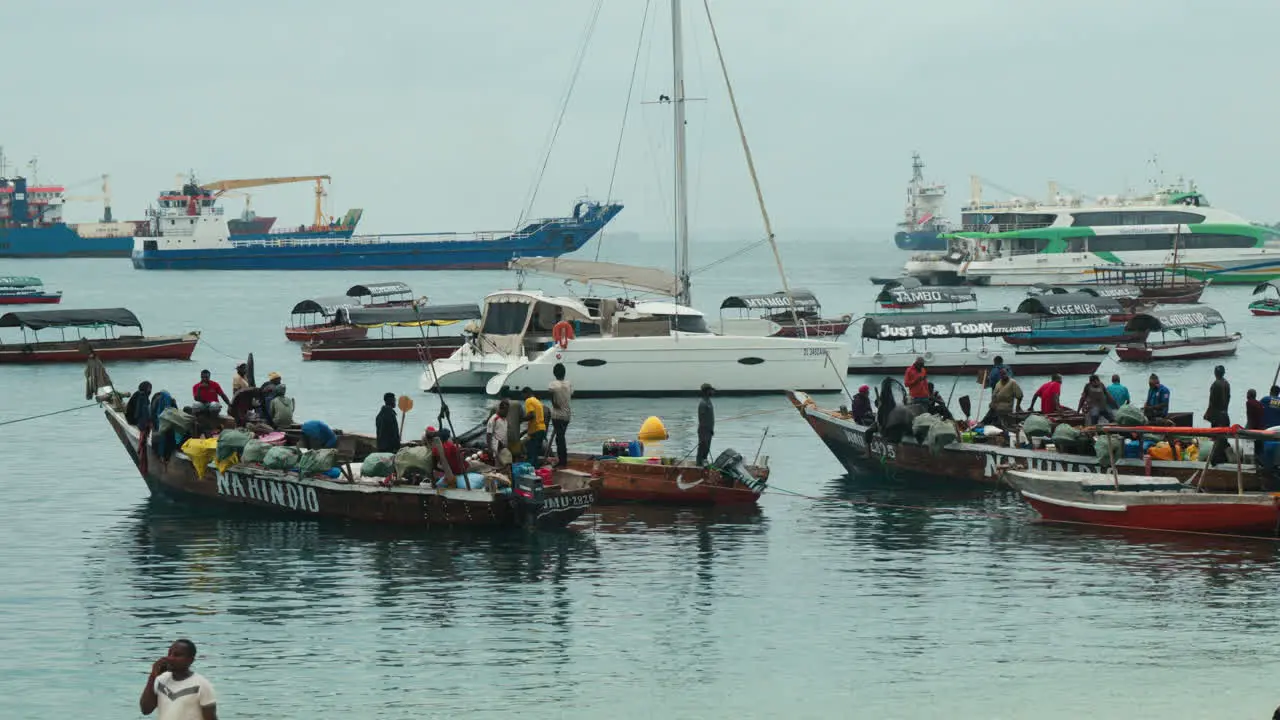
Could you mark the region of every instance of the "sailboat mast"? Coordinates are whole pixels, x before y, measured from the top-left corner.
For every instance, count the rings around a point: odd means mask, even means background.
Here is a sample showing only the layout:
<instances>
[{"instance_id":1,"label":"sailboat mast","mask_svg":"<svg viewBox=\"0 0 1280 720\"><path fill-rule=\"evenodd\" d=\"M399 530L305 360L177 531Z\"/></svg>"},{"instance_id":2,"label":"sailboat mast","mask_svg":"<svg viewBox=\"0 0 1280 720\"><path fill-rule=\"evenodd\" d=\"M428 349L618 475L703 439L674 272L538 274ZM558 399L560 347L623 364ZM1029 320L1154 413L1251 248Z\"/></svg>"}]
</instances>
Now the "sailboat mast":
<instances>
[{"instance_id":1,"label":"sailboat mast","mask_svg":"<svg viewBox=\"0 0 1280 720\"><path fill-rule=\"evenodd\" d=\"M677 248L675 273L679 283L679 293L675 299L678 304L691 305L688 247L689 238L686 145L684 67L682 40L682 16L680 0L671 0L672 15L673 87L671 100L674 111L674 192L675 228Z\"/></svg>"}]
</instances>

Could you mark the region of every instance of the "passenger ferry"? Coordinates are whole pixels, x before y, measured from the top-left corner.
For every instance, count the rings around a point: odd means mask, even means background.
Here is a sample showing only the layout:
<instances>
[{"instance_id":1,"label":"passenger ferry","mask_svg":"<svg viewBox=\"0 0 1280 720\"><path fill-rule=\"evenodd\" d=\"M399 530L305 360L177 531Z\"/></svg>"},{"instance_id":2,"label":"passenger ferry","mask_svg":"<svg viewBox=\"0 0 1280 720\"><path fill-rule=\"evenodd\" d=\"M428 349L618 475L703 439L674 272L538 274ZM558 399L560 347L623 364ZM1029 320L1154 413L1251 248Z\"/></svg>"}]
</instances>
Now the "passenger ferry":
<instances>
[{"instance_id":1,"label":"passenger ferry","mask_svg":"<svg viewBox=\"0 0 1280 720\"><path fill-rule=\"evenodd\" d=\"M1091 280L1096 268L1111 264L1174 265L1192 277L1220 284L1256 284L1280 277L1280 231L1253 224L1234 214L1212 207L1192 183L1161 187L1147 196L1131 198L1105 197L1088 206L1077 198L1062 198L1051 185L1052 203L1042 205L1026 200L979 204L974 201L962 215L962 231L948 236L947 250L935 253L918 253L907 262L903 272L930 284L1022 285L1075 283Z\"/></svg>"}]
</instances>

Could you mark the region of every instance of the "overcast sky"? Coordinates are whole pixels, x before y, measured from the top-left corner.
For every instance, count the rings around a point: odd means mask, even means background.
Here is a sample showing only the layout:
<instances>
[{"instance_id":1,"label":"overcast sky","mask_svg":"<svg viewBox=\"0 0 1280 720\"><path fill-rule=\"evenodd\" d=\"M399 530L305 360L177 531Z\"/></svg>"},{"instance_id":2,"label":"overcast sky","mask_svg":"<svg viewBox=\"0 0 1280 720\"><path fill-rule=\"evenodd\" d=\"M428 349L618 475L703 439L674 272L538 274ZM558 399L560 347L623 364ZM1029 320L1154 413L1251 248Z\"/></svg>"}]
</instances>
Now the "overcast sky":
<instances>
[{"instance_id":1,"label":"overcast sky","mask_svg":"<svg viewBox=\"0 0 1280 720\"><path fill-rule=\"evenodd\" d=\"M12 167L38 155L41 179L70 185L69 194L94 194L96 174L111 173L117 217L135 218L178 173L194 170L201 179L331 173L333 212L363 206L366 231L407 232L510 228L522 214L595 0L366 1L308 0L226 0L217 3L49 1L8 13L3 42L8 63L0 136ZM1168 177L1192 176L1213 203L1257 221L1280 219L1276 177L1280 3L1237 0L1018 2L995 0L842 1L713 0L713 10L775 223L784 230L889 231L901 215L912 150L923 153L929 178L950 184L950 212L967 198L970 173L1021 193L1042 195L1050 179L1088 194L1108 194L1145 186L1154 153ZM566 214L582 194L606 196L645 0L605 0L533 211L538 216ZM700 2L685 1L689 95L707 99L689 106L694 229L759 231L758 217ZM670 10L667 0L653 0L613 195L628 205L613 227L654 232L670 227L670 106L642 104L670 91ZM264 189L253 196L257 211L297 223L309 215L308 187ZM81 205L72 216L91 220L98 207Z\"/></svg>"}]
</instances>

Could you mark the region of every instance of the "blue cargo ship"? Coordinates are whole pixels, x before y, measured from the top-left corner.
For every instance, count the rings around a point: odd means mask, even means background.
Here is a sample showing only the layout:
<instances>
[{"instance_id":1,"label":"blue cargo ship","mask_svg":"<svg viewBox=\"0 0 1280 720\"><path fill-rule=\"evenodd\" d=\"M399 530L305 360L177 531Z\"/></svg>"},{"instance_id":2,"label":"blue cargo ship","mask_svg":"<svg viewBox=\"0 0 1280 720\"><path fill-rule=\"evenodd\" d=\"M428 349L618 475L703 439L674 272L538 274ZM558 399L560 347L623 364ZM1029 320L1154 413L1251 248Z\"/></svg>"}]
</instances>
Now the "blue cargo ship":
<instances>
[{"instance_id":1,"label":"blue cargo ship","mask_svg":"<svg viewBox=\"0 0 1280 720\"><path fill-rule=\"evenodd\" d=\"M946 192L946 185L925 183L922 172L924 166L918 153L913 153L913 176L908 186L907 202L903 218L894 237L897 247L904 250L941 250L946 248L946 239L941 235L953 231L950 223L940 215Z\"/></svg>"},{"instance_id":2,"label":"blue cargo ship","mask_svg":"<svg viewBox=\"0 0 1280 720\"><path fill-rule=\"evenodd\" d=\"M111 222L108 206L104 222L69 225L63 221L62 211L65 200L64 186L31 184L24 177L0 178L0 258L128 257L133 246L134 223ZM4 159L0 157L0 168Z\"/></svg>"},{"instance_id":3,"label":"blue cargo ship","mask_svg":"<svg viewBox=\"0 0 1280 720\"><path fill-rule=\"evenodd\" d=\"M245 187L246 181L230 181L201 186L192 181L179 192L161 194L158 207L148 212L151 220L146 233L133 239L132 262L136 269L199 270L274 270L501 269L517 256L555 257L581 248L623 208L618 204L603 205L587 201L578 202L571 216L531 221L514 232L354 235L362 210L350 210L342 220L323 223L318 209L315 222L308 226L279 228L268 233L231 235L214 187Z\"/></svg>"}]
</instances>

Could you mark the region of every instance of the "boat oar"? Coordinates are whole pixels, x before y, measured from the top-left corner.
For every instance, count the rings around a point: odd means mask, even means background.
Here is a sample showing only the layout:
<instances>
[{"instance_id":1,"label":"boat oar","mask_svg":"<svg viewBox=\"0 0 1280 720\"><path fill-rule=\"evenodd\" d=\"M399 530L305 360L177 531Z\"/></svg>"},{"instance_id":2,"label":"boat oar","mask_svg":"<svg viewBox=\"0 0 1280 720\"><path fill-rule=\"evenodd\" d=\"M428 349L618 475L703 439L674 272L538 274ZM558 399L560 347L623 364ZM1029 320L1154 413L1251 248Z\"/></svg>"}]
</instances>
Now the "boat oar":
<instances>
[{"instance_id":1,"label":"boat oar","mask_svg":"<svg viewBox=\"0 0 1280 720\"><path fill-rule=\"evenodd\" d=\"M966 426L970 419L972 410L970 396L966 395L958 398L958 403L965 416L966 422Z\"/></svg>"},{"instance_id":2,"label":"boat oar","mask_svg":"<svg viewBox=\"0 0 1280 720\"><path fill-rule=\"evenodd\" d=\"M399 429L399 439L403 443L403 434L407 413L412 410L414 405L413 400L409 397L403 395L399 397L397 405L401 413L401 419Z\"/></svg>"}]
</instances>

